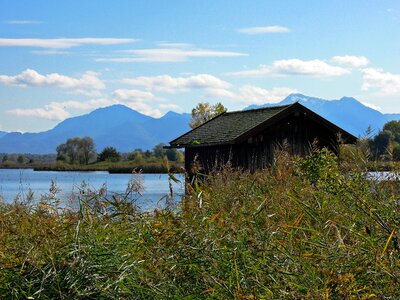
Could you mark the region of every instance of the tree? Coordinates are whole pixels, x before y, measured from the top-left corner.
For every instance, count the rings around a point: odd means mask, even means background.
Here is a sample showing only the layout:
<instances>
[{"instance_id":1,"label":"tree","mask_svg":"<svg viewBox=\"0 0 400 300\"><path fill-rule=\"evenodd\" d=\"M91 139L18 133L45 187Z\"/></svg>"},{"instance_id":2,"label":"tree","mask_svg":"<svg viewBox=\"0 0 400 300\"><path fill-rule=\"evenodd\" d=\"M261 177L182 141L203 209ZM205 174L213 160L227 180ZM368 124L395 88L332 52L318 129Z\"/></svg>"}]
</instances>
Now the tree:
<instances>
[{"instance_id":1,"label":"tree","mask_svg":"<svg viewBox=\"0 0 400 300\"><path fill-rule=\"evenodd\" d=\"M8 159L8 155L6 154L4 154L2 158L2 161L3 163L7 161Z\"/></svg>"},{"instance_id":2,"label":"tree","mask_svg":"<svg viewBox=\"0 0 400 300\"><path fill-rule=\"evenodd\" d=\"M121 154L117 151L115 147L107 147L103 149L103 150L98 156L97 160L100 162L101 161L107 161L116 162L120 161L121 157Z\"/></svg>"},{"instance_id":3,"label":"tree","mask_svg":"<svg viewBox=\"0 0 400 300\"><path fill-rule=\"evenodd\" d=\"M216 103L215 105L211 105L208 103L198 103L196 107L192 109L191 118L191 120L189 124L191 128L195 128L206 122L211 119L227 111L227 109L220 103Z\"/></svg>"},{"instance_id":4,"label":"tree","mask_svg":"<svg viewBox=\"0 0 400 300\"><path fill-rule=\"evenodd\" d=\"M396 145L393 150L393 159L397 161L400 161L400 145Z\"/></svg>"},{"instance_id":5,"label":"tree","mask_svg":"<svg viewBox=\"0 0 400 300\"><path fill-rule=\"evenodd\" d=\"M178 161L180 157L179 152L177 149L167 149L165 152L165 154L168 160L171 161Z\"/></svg>"},{"instance_id":6,"label":"tree","mask_svg":"<svg viewBox=\"0 0 400 300\"><path fill-rule=\"evenodd\" d=\"M391 132L393 136L393 140L398 143L400 143L400 121L390 121L386 123L383 128L383 131L389 131Z\"/></svg>"},{"instance_id":7,"label":"tree","mask_svg":"<svg viewBox=\"0 0 400 300\"><path fill-rule=\"evenodd\" d=\"M156 145L153 149L154 156L159 157L159 158L164 156L165 154L165 150L164 148L165 144L163 143L159 143L161 144Z\"/></svg>"},{"instance_id":8,"label":"tree","mask_svg":"<svg viewBox=\"0 0 400 300\"><path fill-rule=\"evenodd\" d=\"M19 154L17 158L17 162L20 164L23 164L25 162L25 158L23 154Z\"/></svg>"},{"instance_id":9,"label":"tree","mask_svg":"<svg viewBox=\"0 0 400 300\"><path fill-rule=\"evenodd\" d=\"M91 158L96 155L94 140L89 137L83 137L85 138L81 138L79 142L79 160L80 164L88 164Z\"/></svg>"},{"instance_id":10,"label":"tree","mask_svg":"<svg viewBox=\"0 0 400 300\"><path fill-rule=\"evenodd\" d=\"M89 137L84 137L82 138L78 137L73 138L69 138L65 144L61 144L56 148L57 154L57 160L61 160L66 161L72 164L76 163L83 164L88 164L91 158L92 158L96 155L94 141Z\"/></svg>"},{"instance_id":11,"label":"tree","mask_svg":"<svg viewBox=\"0 0 400 300\"><path fill-rule=\"evenodd\" d=\"M137 163L141 163L143 160L143 154L141 150L142 149L138 149L140 150L139 152L137 148L134 152L130 153L129 154L127 158L130 161L135 161Z\"/></svg>"},{"instance_id":12,"label":"tree","mask_svg":"<svg viewBox=\"0 0 400 300\"><path fill-rule=\"evenodd\" d=\"M383 130L378 133L373 139L370 143L371 152L377 157L380 157L385 155L390 146L394 139L394 137L391 131Z\"/></svg>"},{"instance_id":13,"label":"tree","mask_svg":"<svg viewBox=\"0 0 400 300\"><path fill-rule=\"evenodd\" d=\"M67 162L68 158L67 153L67 144L61 144L56 147L57 156L56 160L59 161Z\"/></svg>"},{"instance_id":14,"label":"tree","mask_svg":"<svg viewBox=\"0 0 400 300\"><path fill-rule=\"evenodd\" d=\"M376 158L387 159L392 160L390 159L400 160L400 121L388 121L384 126L382 130L378 132L378 134L374 136L374 138L370 140L369 144L371 152Z\"/></svg>"},{"instance_id":15,"label":"tree","mask_svg":"<svg viewBox=\"0 0 400 300\"><path fill-rule=\"evenodd\" d=\"M152 154L152 152L148 150L147 149L144 153L144 157L147 158L151 158Z\"/></svg>"}]
</instances>

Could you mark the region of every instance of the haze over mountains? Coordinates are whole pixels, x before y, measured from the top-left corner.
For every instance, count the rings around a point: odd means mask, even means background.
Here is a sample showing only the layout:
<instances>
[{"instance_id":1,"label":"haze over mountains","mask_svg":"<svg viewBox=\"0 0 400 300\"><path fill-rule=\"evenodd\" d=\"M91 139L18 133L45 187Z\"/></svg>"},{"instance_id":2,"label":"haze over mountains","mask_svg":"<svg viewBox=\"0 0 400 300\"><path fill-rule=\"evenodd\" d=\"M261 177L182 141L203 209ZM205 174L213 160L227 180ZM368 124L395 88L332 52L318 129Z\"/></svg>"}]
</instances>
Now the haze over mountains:
<instances>
[{"instance_id":1,"label":"haze over mountains","mask_svg":"<svg viewBox=\"0 0 400 300\"><path fill-rule=\"evenodd\" d=\"M137 148L147 150L162 142L166 143L189 130L190 113L181 114L173 112L169 112L161 118L155 118L144 115L123 105L114 105L104 108L97 109L90 113L80 116L66 119L50 130L38 133L0 132L0 153L25 153L40 154L55 153L58 145L65 142L68 138L80 136L90 136L94 140L97 150L101 151L105 146L112 146L123 152L130 152ZM290 104L298 101L305 106L356 136L364 136L369 125L376 133L388 120L400 120L400 114L384 114L365 105L353 98L344 97L339 100L327 100L296 94L292 94L277 104L253 105L245 109L251 109L269 106Z\"/></svg>"}]
</instances>

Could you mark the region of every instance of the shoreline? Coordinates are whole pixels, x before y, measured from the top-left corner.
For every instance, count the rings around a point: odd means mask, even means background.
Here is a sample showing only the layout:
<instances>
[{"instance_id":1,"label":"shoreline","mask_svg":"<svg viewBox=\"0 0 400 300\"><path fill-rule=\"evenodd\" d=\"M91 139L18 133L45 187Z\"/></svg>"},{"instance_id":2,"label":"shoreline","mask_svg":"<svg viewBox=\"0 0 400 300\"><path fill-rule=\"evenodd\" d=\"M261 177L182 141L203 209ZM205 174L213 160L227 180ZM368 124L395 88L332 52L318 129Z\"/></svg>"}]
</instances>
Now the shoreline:
<instances>
[{"instance_id":1,"label":"shoreline","mask_svg":"<svg viewBox=\"0 0 400 300\"><path fill-rule=\"evenodd\" d=\"M55 163L50 163L48 164L0 164L0 169L32 169L39 172L42 171L50 171L69 172L67 171L85 172L104 171L113 174L129 174L137 172L141 172L145 174L156 174L179 173L184 173L183 167L179 165L172 164L168 170L166 166L159 164L136 165L126 164L125 165L118 163L119 164L99 165L71 165Z\"/></svg>"},{"instance_id":2,"label":"shoreline","mask_svg":"<svg viewBox=\"0 0 400 300\"><path fill-rule=\"evenodd\" d=\"M152 162L141 164L135 164L131 162L124 161L120 162L108 162L94 163L86 165L73 165L59 162L41 163L30 163L20 164L13 162L0 163L0 169L32 169L35 171L58 171L62 172L71 171L87 172L102 171L108 172L111 174L127 174L140 172L150 174L185 173L184 167L183 163L168 162L167 166L161 162ZM369 172L391 172L400 170L400 162L388 161L369 161L364 166L365 170ZM357 166L351 166L351 168L355 167L358 168Z\"/></svg>"}]
</instances>

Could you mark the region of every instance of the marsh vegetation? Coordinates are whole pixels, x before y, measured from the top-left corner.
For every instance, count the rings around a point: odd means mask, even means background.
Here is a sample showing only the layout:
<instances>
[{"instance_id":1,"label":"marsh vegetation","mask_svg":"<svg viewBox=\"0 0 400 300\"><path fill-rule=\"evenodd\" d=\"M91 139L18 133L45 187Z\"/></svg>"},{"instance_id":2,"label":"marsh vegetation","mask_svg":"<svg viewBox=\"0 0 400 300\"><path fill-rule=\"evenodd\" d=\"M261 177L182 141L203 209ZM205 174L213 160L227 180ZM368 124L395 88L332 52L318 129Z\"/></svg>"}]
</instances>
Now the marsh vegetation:
<instances>
[{"instance_id":1,"label":"marsh vegetation","mask_svg":"<svg viewBox=\"0 0 400 300\"><path fill-rule=\"evenodd\" d=\"M228 166L207 176L198 174L187 187L187 195L181 199L174 199L167 195L168 205L153 212L142 212L134 201L141 189L141 182L132 182L126 194L107 196L101 191L85 191L78 200L78 211L59 207L57 198L50 194L37 204L22 201L0 205L0 297L6 299L55 299L160 299L175 298L198 299L288 299L311 298L321 299L368 298L394 299L399 296L400 257L398 240L400 224L399 182L372 181L365 178L365 169L359 162L348 165L327 151L316 150L308 157L301 159L291 157L284 152L278 153L273 168L252 174L231 170ZM170 181L177 180L171 173Z\"/></svg>"}]
</instances>

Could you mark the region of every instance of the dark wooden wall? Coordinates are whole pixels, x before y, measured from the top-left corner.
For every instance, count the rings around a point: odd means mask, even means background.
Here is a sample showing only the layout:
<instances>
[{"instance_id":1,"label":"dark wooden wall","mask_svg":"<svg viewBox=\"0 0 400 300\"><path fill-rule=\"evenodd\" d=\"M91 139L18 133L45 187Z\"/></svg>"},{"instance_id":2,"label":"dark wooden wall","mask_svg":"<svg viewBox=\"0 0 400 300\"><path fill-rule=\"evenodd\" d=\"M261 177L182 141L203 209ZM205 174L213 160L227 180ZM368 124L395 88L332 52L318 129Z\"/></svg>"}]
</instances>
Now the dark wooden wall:
<instances>
[{"instance_id":1,"label":"dark wooden wall","mask_svg":"<svg viewBox=\"0 0 400 300\"><path fill-rule=\"evenodd\" d=\"M272 163L275 150L285 145L287 150L293 154L302 156L310 152L312 142L317 141L320 148L326 147L335 152L337 151L338 142L336 133L329 130L324 126L312 119L302 114L294 113L282 119L274 125L261 130L240 143L231 145L201 146L187 147L185 150L185 168L190 175L194 166L195 171L202 171L207 173L216 168L229 162L233 167L253 171L264 168ZM197 163L193 164L194 160Z\"/></svg>"}]
</instances>

